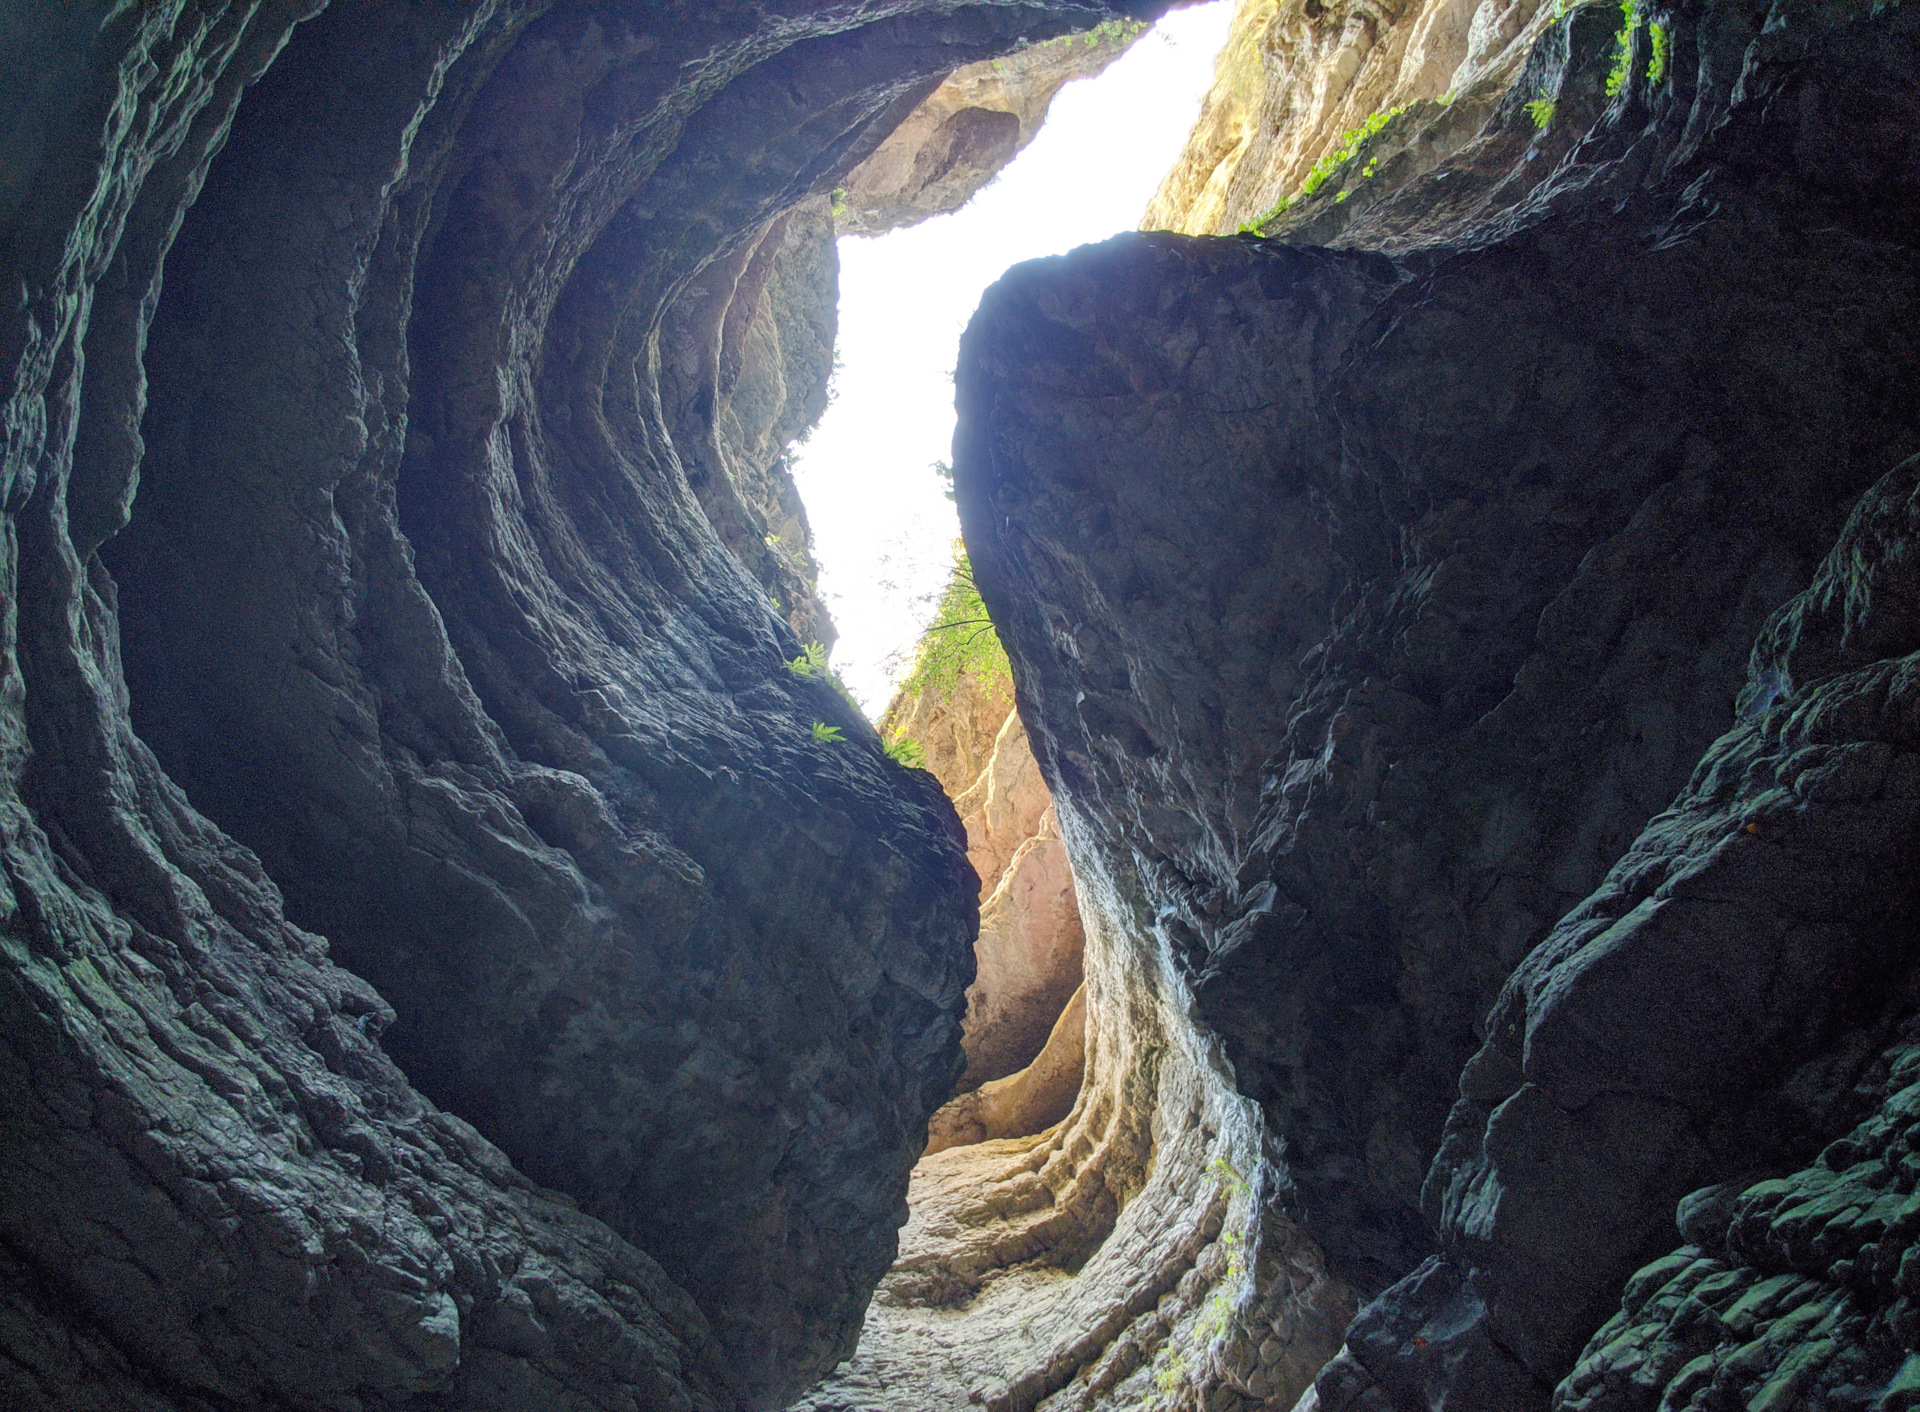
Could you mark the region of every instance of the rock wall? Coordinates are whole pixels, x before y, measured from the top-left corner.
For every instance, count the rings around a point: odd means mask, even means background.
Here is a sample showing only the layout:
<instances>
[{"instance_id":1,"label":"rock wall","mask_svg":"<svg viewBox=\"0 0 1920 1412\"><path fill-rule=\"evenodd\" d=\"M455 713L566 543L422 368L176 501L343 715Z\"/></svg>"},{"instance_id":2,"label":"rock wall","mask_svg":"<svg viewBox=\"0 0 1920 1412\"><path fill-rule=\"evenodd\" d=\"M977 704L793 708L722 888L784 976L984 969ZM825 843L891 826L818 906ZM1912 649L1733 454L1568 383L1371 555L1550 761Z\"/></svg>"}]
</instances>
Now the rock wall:
<instances>
[{"instance_id":1,"label":"rock wall","mask_svg":"<svg viewBox=\"0 0 1920 1412\"><path fill-rule=\"evenodd\" d=\"M6 1145L0 1159L1 1380L9 1407L775 1407L849 1351L870 1289L891 1262L908 1170L955 1075L975 902L951 808L826 687L784 669L811 629L771 451L817 407L826 339L821 202L952 70L1152 6L839 0L825 5L168 0L145 6L14 6L5 24L6 359L0 787Z\"/></svg>"},{"instance_id":2,"label":"rock wall","mask_svg":"<svg viewBox=\"0 0 1920 1412\"><path fill-rule=\"evenodd\" d=\"M1424 166L1436 165L1479 133L1496 103L1511 90L1527 57L1565 9L1527 0L1424 0L1385 6L1369 0L1240 0L1211 87L1187 146L1150 204L1142 228L1198 234L1229 234L1264 217L1289 198L1297 199L1314 171L1371 121L1412 107L1421 138L1411 145ZM1386 173L1382 188L1404 179L1404 173ZM1380 149L1363 153L1355 171Z\"/></svg>"},{"instance_id":3,"label":"rock wall","mask_svg":"<svg viewBox=\"0 0 1920 1412\"><path fill-rule=\"evenodd\" d=\"M1053 98L1067 82L1100 74L1146 30L1140 21L1109 20L1082 34L1071 35L954 71L854 170L834 196L834 219L841 232L873 236L960 208L1034 139L1044 122Z\"/></svg>"},{"instance_id":4,"label":"rock wall","mask_svg":"<svg viewBox=\"0 0 1920 1412\"><path fill-rule=\"evenodd\" d=\"M1899 774L1898 635L1864 627L1846 669L1881 676L1826 688L1821 667L1779 665L1792 629L1765 624L1810 579L1834 632L1857 595L1819 566L1861 493L1920 444L1912 407L1917 20L1900 8L1818 11L1782 3L1765 15L1727 6L1577 7L1553 17L1477 130L1434 163L1346 176L1280 225L1344 247L1140 235L1016 269L989 293L962 346L955 480L973 568L1011 656L1019 704L1075 866L1088 933L1089 1080L1070 1130L1111 1083L1153 1124L1156 1159L1222 1150L1256 1195L1212 1241L1281 1241L1328 1270L1310 1289L1255 1268L1182 1378L1226 1406L1246 1395L1244 1312L1289 1297L1302 1325L1323 1331L1350 1291L1372 1299L1308 1398L1324 1408L1544 1408L1643 1263L1672 1248L1674 1201L1695 1188L1795 1170L1851 1126L1903 1005L1914 916L1901 860L1915 844ZM1597 1341L1566 1396L1648 1397L1634 1361L1655 1333ZM1818 1363L1820 1312L1724 1367L1729 1388ZM1786 1267L1861 1291L1868 1261L1820 1267L1737 1253L1749 1288ZM1130 1089L1106 1067L1144 1035L1158 1043L1159 1092ZM1152 1181L1121 1210L1103 1251L1154 1220ZM1866 1220L1822 1203L1828 1249ZM1911 621L1912 591L1897 577L1878 591ZM1303 1361L1321 1346L1298 1332L1273 1341ZM1546 131L1526 107L1540 93L1559 105ZM1666 1387L1677 1398L1705 1385L1697 1367Z\"/></svg>"}]
</instances>

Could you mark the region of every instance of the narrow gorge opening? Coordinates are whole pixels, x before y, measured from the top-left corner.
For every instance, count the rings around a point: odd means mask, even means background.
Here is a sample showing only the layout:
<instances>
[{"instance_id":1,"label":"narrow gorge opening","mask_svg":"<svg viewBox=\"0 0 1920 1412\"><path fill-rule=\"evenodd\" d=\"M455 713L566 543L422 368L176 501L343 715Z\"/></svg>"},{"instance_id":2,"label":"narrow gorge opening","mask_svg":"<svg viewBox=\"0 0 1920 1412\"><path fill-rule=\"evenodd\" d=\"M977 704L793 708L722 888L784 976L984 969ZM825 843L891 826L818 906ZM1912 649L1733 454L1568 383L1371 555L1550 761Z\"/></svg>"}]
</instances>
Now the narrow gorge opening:
<instances>
[{"instance_id":1,"label":"narrow gorge opening","mask_svg":"<svg viewBox=\"0 0 1920 1412\"><path fill-rule=\"evenodd\" d=\"M0 360L0 1403L34 1412L951 1412L1637 1412L1658 1405L1904 1412L1920 1388L1920 872L1920 395L1920 7L1883 0L1239 0L1200 116L1139 230L1015 267L982 295L953 359L952 493L968 554L949 614L994 622L998 656L925 655L877 730L886 634L849 630L834 674L833 573L889 577L812 532L788 448L830 404L838 237L961 202L1029 136L1049 84L1199 15L1168 0L80 0L8 6L0 31ZM903 436L884 470L942 494ZM832 480L832 433L802 448L799 478ZM952 533L917 551L941 589Z\"/></svg>"}]
</instances>

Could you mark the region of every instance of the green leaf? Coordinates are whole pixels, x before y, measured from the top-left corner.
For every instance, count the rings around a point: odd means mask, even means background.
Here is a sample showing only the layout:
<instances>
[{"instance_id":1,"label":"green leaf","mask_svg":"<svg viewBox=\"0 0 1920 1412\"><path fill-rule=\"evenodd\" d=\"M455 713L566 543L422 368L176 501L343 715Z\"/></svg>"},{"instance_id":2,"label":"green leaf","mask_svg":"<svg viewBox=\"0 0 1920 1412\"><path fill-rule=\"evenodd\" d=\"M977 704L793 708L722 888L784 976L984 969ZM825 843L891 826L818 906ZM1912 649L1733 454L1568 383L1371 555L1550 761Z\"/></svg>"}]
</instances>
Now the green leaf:
<instances>
[{"instance_id":1,"label":"green leaf","mask_svg":"<svg viewBox=\"0 0 1920 1412\"><path fill-rule=\"evenodd\" d=\"M812 725L812 734L815 741L822 743L838 743L844 739L842 729L816 720Z\"/></svg>"},{"instance_id":2,"label":"green leaf","mask_svg":"<svg viewBox=\"0 0 1920 1412\"><path fill-rule=\"evenodd\" d=\"M827 657L825 647L816 640L808 643L804 652L786 663L786 668L792 676L804 680L811 680L827 672Z\"/></svg>"}]
</instances>

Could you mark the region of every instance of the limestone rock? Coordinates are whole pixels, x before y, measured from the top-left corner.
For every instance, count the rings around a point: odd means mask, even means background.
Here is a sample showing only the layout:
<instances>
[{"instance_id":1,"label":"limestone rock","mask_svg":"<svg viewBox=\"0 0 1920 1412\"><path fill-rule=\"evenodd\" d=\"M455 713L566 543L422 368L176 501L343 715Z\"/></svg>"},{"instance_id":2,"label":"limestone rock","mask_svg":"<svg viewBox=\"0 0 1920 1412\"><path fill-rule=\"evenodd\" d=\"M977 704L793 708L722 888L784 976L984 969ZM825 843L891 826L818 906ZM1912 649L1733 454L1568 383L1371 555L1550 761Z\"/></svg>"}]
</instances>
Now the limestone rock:
<instances>
[{"instance_id":1,"label":"limestone rock","mask_svg":"<svg viewBox=\"0 0 1920 1412\"><path fill-rule=\"evenodd\" d=\"M850 174L836 196L835 223L842 233L874 236L959 209L1032 141L1045 119L1054 95L1070 81L1097 75L1122 54L1145 28L1141 21L1108 20L1082 34L1069 35L955 70Z\"/></svg>"},{"instance_id":2,"label":"limestone rock","mask_svg":"<svg viewBox=\"0 0 1920 1412\"><path fill-rule=\"evenodd\" d=\"M891 703L880 724L883 736L909 738L921 746L927 770L934 774L947 796L957 800L970 793L989 768L1001 732L1014 717L1011 679L963 674L951 689L902 693ZM1002 772L1017 774L1010 756ZM982 876L983 895L992 885Z\"/></svg>"},{"instance_id":3,"label":"limestone rock","mask_svg":"<svg viewBox=\"0 0 1920 1412\"><path fill-rule=\"evenodd\" d=\"M1912 1212L1920 1049L1910 1031L1881 1058L1879 1110L1826 1150L1817 1163L1779 1178L1723 1189L1705 1216L1695 1213L1686 1245L1640 1269L1627 1283L1619 1311L1597 1332L1575 1368L1556 1390L1555 1406L1570 1412L1650 1412L1708 1394L1736 1406L1886 1408L1911 1400L1920 1379L1920 1325Z\"/></svg>"},{"instance_id":4,"label":"limestone rock","mask_svg":"<svg viewBox=\"0 0 1920 1412\"><path fill-rule=\"evenodd\" d=\"M1417 105L1428 119L1421 159L1435 164L1477 134L1498 100L1511 90L1537 40L1565 10L1531 0L1422 0L1386 7L1367 0L1240 0L1209 91L1187 146L1148 208L1142 228L1197 234L1228 234L1268 213L1285 198L1296 197L1317 165L1342 149L1344 137L1378 116Z\"/></svg>"},{"instance_id":5,"label":"limestone rock","mask_svg":"<svg viewBox=\"0 0 1920 1412\"><path fill-rule=\"evenodd\" d=\"M1085 1061L1085 1016L1084 987L1079 987L1056 1019L1039 1053L1019 1071L986 1082L944 1105L929 1120L927 1155L955 1146L1040 1133L1068 1116L1083 1081Z\"/></svg>"},{"instance_id":6,"label":"limestone rock","mask_svg":"<svg viewBox=\"0 0 1920 1412\"><path fill-rule=\"evenodd\" d=\"M1637 1266L1666 1245L1676 1197L1804 1146L1834 1114L1769 1126L1797 1068L1847 1040L1878 993L1870 980L1897 835L1817 826L1789 885L1809 889L1804 964L1780 908L1737 901L1759 875L1706 873L1754 836L1679 820L1672 905L1636 893L1580 930L1581 898L1628 894L1606 878L1732 723L1749 648L1769 614L1809 580L1859 494L1920 441L1906 385L1920 266L1895 209L1914 195L1912 131L1875 126L1876 146L1834 168L1848 113L1912 112L1918 23L1901 11L1785 21L1772 39L1719 9L1668 16L1676 60L1652 79L1646 35L1629 36L1627 81L1550 152L1513 93L1496 106L1479 147L1409 183L1367 218L1435 198L1383 253L1152 234L1017 268L989 293L962 345L955 479L972 565L1012 660L1018 699L1073 862L1088 930L1089 1091L1100 1091L1103 1036L1149 1009L1171 1053L1220 1054L1193 1075L1257 1099L1261 1190L1339 1280L1379 1297L1318 1384L1320 1406L1542 1408ZM1650 928L1646 951L1591 958L1596 1012L1547 964L1479 1029L1516 964L1570 952L1615 924ZM1524 61L1601 91L1606 65L1575 10ZM1674 984L1690 921L1736 906L1741 921L1707 934L1698 992ZM1721 1071L1688 1039L1747 1029ZM1850 784L1873 763L1819 757ZM1533 1079L1552 1030L1554 1082ZM1837 716L1821 746L1859 740ZM1459 176L1462 205L1433 197ZM1162 1109L1163 1134L1192 1120Z\"/></svg>"},{"instance_id":7,"label":"limestone rock","mask_svg":"<svg viewBox=\"0 0 1920 1412\"><path fill-rule=\"evenodd\" d=\"M16 6L5 28L5 448L0 473L0 855L0 1247L0 1397L9 1407L738 1409L775 1406L850 1350L869 1292L891 1262L908 1171L955 1076L976 906L957 819L926 777L890 764L857 712L784 668L813 626L761 558L789 535L775 447L818 407L830 285L823 201L949 72L1107 19L1105 6L884 0L676 5L163 0L135 6Z\"/></svg>"},{"instance_id":8,"label":"limestone rock","mask_svg":"<svg viewBox=\"0 0 1920 1412\"><path fill-rule=\"evenodd\" d=\"M798 640L832 647L836 629L818 591L810 527L786 458L790 444L810 431L827 409L837 327L838 263L828 199L813 197L777 217L757 241L745 242L727 259L715 261L678 295L668 310L661 351L662 400L673 419L674 445L703 512L720 539L768 593Z\"/></svg>"},{"instance_id":9,"label":"limestone rock","mask_svg":"<svg viewBox=\"0 0 1920 1412\"><path fill-rule=\"evenodd\" d=\"M968 1007L961 1040L968 1064L962 1081L967 1088L1014 1072L1036 1057L1082 979L1084 941L1071 868L1050 808L1036 822L1033 835L1021 844L981 909L980 934L975 946L976 978L967 991ZM1026 754L1023 736L1018 747Z\"/></svg>"}]
</instances>

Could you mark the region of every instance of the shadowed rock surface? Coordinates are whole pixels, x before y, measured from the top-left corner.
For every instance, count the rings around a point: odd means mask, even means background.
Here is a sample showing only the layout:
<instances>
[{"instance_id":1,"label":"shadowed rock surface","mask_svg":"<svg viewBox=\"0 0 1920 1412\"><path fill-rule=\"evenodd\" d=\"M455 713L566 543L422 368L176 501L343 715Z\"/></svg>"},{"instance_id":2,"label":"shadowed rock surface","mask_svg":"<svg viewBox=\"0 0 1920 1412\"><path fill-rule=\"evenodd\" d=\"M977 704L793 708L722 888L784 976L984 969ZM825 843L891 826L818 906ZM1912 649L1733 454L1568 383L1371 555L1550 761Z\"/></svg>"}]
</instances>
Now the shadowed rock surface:
<instances>
[{"instance_id":1,"label":"shadowed rock surface","mask_svg":"<svg viewBox=\"0 0 1920 1412\"><path fill-rule=\"evenodd\" d=\"M804 557L769 552L788 524L777 449L819 410L831 324L822 205L835 185L954 69L1117 16L1099 4L742 3L171 3L10 7L6 15L6 399L4 688L5 1150L0 1162L5 1401L18 1407L775 1407L850 1351L869 1292L891 1261L908 1171L955 1076L976 889L951 809L926 778L886 762L871 731L827 686L784 669L812 631Z\"/></svg>"},{"instance_id":2,"label":"shadowed rock surface","mask_svg":"<svg viewBox=\"0 0 1920 1412\"><path fill-rule=\"evenodd\" d=\"M1516 976L1496 1013L1496 1045L1526 1025L1525 1086L1591 1112L1569 1084L1630 1090L1686 1114L1711 1134L1717 1091L1744 1070L1778 1071L1787 1055L1818 1049L1807 1032L1832 1022L1830 996L1867 993L1896 1015L1912 1007L1920 880L1912 865L1920 834L1920 464L1911 460L1870 490L1810 588L1772 620L1755 650L1738 727L1717 742L1672 810L1658 818L1597 893ZM1676 1224L1687 1245L1632 1275L1616 1312L1557 1390L1556 1407L1593 1412L1714 1400L1749 1406L1892 1407L1912 1399L1920 1366L1920 1201L1914 1200L1920 1047L1911 1019L1880 1055L1873 1025L1859 1025L1831 1057L1795 1075L1773 1120L1829 1134L1855 1114L1863 1120L1806 1166L1750 1185L1753 1169L1679 1199ZM1624 990L1677 952L1717 984L1714 1008L1665 1007L1620 1076L1624 1045L1603 1066L1592 1058L1627 1015ZM1507 1158L1493 1122L1461 1105L1434 1176L1461 1186ZM1564 1220L1591 1222L1601 1204L1566 1172L1549 1193ZM1685 1172L1647 1174L1635 1185L1669 1211ZM1524 1171L1506 1181L1524 1201L1542 1183ZM1483 1121L1488 1132L1477 1153L1470 1134Z\"/></svg>"},{"instance_id":3,"label":"shadowed rock surface","mask_svg":"<svg viewBox=\"0 0 1920 1412\"><path fill-rule=\"evenodd\" d=\"M1914 624L1920 17L1912 5L1481 6L1466 33L1484 71L1449 103L1416 99L1266 226L1298 242L1135 235L1016 271L992 293L962 349L956 484L975 569L1011 654L1028 762L952 738L989 782L968 827L795 655L827 635L783 448L818 412L830 367L832 194L957 68L1156 6L1094 3L165 0L147 6L14 5L4 12L5 442L0 501L0 1401L28 1409L753 1409L1102 1412L1785 1405L1900 1407L1913 1399ZM1040 1057L949 1108L954 1145L910 1169L958 1073L977 893L969 855L1011 889L1038 850L1048 789L1077 892L1084 986L1052 967L1019 1048ZM1245 169L1288 185L1360 105L1427 92L1465 12L1303 6L1268 92L1327 98ZM1078 1096L1039 1133L1066 1088L1061 1023L1080 1035Z\"/></svg>"},{"instance_id":4,"label":"shadowed rock surface","mask_svg":"<svg viewBox=\"0 0 1920 1412\"><path fill-rule=\"evenodd\" d=\"M1901 10L1820 14L1779 6L1769 24L1729 7L1663 9L1624 33L1625 79L1610 96L1599 6L1566 15L1473 144L1336 227L1342 250L1139 235L1017 269L990 292L962 347L955 481L976 577L1013 660L1018 698L1085 896L1114 897L1112 927L1224 1048L1218 1073L1259 1103L1272 1209L1324 1249L1332 1274L1380 1298L1318 1385L1321 1406L1541 1408L1638 1265L1669 1243L1672 1201L1687 1189L1807 1155L1853 1120L1833 1098L1879 1046L1904 834L1875 835L1808 866L1799 910L1825 950L1781 937L1783 877L1704 936L1673 911L1674 951L1627 950L1583 984L1566 971L1489 1010L1514 967L1611 895L1608 872L1734 721L1750 646L1770 613L1808 581L1860 493L1920 442L1911 395L1916 264L1910 235L1916 20ZM1614 1067L1689 1052L1684 1018L1744 1045L1671 1077L1693 1113ZM1548 143L1521 105L1534 83L1585 98L1586 121ZM1542 1005L1570 1006L1552 1101L1522 1102L1546 1041ZM1677 878L1709 837L1657 827L1644 843ZM1765 917L1749 979L1714 950ZM1653 81L1650 20L1669 47ZM1090 1023L1107 997L1089 980Z\"/></svg>"}]
</instances>

